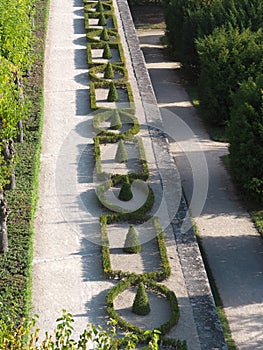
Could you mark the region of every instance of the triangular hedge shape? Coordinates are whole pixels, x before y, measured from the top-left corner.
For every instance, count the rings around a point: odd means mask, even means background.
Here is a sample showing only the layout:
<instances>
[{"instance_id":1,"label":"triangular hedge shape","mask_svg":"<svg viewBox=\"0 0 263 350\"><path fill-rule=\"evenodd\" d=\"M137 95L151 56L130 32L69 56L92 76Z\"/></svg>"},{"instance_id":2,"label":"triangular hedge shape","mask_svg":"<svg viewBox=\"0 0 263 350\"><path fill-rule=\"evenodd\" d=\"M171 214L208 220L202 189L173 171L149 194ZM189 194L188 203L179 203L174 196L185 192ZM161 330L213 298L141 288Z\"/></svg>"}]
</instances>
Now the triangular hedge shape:
<instances>
[{"instance_id":1,"label":"triangular hedge shape","mask_svg":"<svg viewBox=\"0 0 263 350\"><path fill-rule=\"evenodd\" d=\"M106 28L103 28L103 29L100 36L100 40L105 41L109 41L109 37L108 32Z\"/></svg>"},{"instance_id":2,"label":"triangular hedge shape","mask_svg":"<svg viewBox=\"0 0 263 350\"><path fill-rule=\"evenodd\" d=\"M132 199L133 197L133 195L131 189L131 185L128 176L126 176L126 178L124 182L121 187L118 198L123 201L128 201Z\"/></svg>"},{"instance_id":3,"label":"triangular hedge shape","mask_svg":"<svg viewBox=\"0 0 263 350\"><path fill-rule=\"evenodd\" d=\"M110 128L116 130L118 130L122 128L122 124L121 120L120 115L117 109L115 109L114 111L113 109L113 114L111 118L111 123Z\"/></svg>"},{"instance_id":4,"label":"triangular hedge shape","mask_svg":"<svg viewBox=\"0 0 263 350\"><path fill-rule=\"evenodd\" d=\"M105 16L103 12L101 14L100 12L98 24L100 26L105 26L107 25L107 21Z\"/></svg>"},{"instance_id":5,"label":"triangular hedge shape","mask_svg":"<svg viewBox=\"0 0 263 350\"><path fill-rule=\"evenodd\" d=\"M116 150L115 160L119 163L127 162L128 160L128 155L125 147L124 142L123 140L120 140L118 144L117 151Z\"/></svg>"},{"instance_id":6,"label":"triangular hedge shape","mask_svg":"<svg viewBox=\"0 0 263 350\"><path fill-rule=\"evenodd\" d=\"M132 312L143 316L149 314L151 310L150 311L150 307L148 297L143 283L141 282L140 281L137 291L133 304L132 308Z\"/></svg>"},{"instance_id":7,"label":"triangular hedge shape","mask_svg":"<svg viewBox=\"0 0 263 350\"><path fill-rule=\"evenodd\" d=\"M108 62L105 69L104 74L104 78L107 79L113 79L114 77L114 71L111 63L109 62Z\"/></svg>"},{"instance_id":8,"label":"triangular hedge shape","mask_svg":"<svg viewBox=\"0 0 263 350\"><path fill-rule=\"evenodd\" d=\"M119 98L118 95L116 87L114 83L112 81L110 84L109 93L108 91L107 101L110 102L117 102Z\"/></svg>"},{"instance_id":9,"label":"triangular hedge shape","mask_svg":"<svg viewBox=\"0 0 263 350\"><path fill-rule=\"evenodd\" d=\"M123 251L130 254L135 254L141 252L141 244L139 240L137 232L134 227L134 225L130 225L128 233L127 233L124 245Z\"/></svg>"},{"instance_id":10,"label":"triangular hedge shape","mask_svg":"<svg viewBox=\"0 0 263 350\"><path fill-rule=\"evenodd\" d=\"M109 45L106 43L104 47L103 53L102 57L105 59L109 59L112 58L112 55Z\"/></svg>"}]
</instances>

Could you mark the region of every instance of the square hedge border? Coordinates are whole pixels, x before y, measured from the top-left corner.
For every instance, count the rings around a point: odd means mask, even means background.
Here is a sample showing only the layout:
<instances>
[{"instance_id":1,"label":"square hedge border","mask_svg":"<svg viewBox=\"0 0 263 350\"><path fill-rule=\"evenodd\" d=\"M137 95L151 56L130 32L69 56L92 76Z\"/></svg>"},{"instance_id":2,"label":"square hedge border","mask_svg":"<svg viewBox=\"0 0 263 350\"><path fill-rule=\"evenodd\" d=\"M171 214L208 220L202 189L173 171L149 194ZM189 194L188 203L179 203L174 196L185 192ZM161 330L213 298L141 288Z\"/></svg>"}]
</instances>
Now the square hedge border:
<instances>
[{"instance_id":1,"label":"square hedge border","mask_svg":"<svg viewBox=\"0 0 263 350\"><path fill-rule=\"evenodd\" d=\"M99 110L97 109L104 110L109 110L109 107L100 107L97 105L96 96L96 89L100 88L105 89L109 89L110 87L111 81L107 80L108 81L102 81L90 82L90 108L93 110ZM115 84L116 89L121 89L126 90L128 97L128 103L131 105L126 109L132 109L134 106L134 99L130 83L126 82L120 82L114 81L114 86Z\"/></svg>"},{"instance_id":2,"label":"square hedge border","mask_svg":"<svg viewBox=\"0 0 263 350\"><path fill-rule=\"evenodd\" d=\"M95 164L96 174L99 180L111 179L111 180L115 181L115 184L120 181L123 181L128 174L130 182L136 179L140 179L146 181L149 177L149 170L144 147L141 137L126 138L126 140L132 141L138 145L139 152L140 156L140 164L142 168L142 172L136 173L130 173L125 175L119 174L112 174L102 171L101 159L100 144L105 143L101 137L97 136L93 138L94 142L94 146ZM115 142L111 142L108 139L108 143L117 143Z\"/></svg>"},{"instance_id":3,"label":"square hedge border","mask_svg":"<svg viewBox=\"0 0 263 350\"><path fill-rule=\"evenodd\" d=\"M104 64L106 63L102 62L93 61L92 54L92 49L104 49L104 47L106 43L109 45L110 49L117 49L119 54L120 60L121 61L113 62L112 61L113 64L118 65L125 66L125 57L123 49L121 44L119 43L114 43L101 41L98 43L87 43L87 58L88 64L91 68L91 66Z\"/></svg>"},{"instance_id":4,"label":"square hedge border","mask_svg":"<svg viewBox=\"0 0 263 350\"><path fill-rule=\"evenodd\" d=\"M100 12L84 12L84 22L85 28L86 30L91 29L98 29L100 28L95 28L92 26L90 26L89 21L90 18L95 19L99 19ZM105 27L108 29L114 29L118 30L118 24L116 18L114 14L114 11L110 11L106 12L103 12L107 21L109 19L111 18L112 19L113 27L101 26L98 25L98 27Z\"/></svg>"},{"instance_id":5,"label":"square hedge border","mask_svg":"<svg viewBox=\"0 0 263 350\"><path fill-rule=\"evenodd\" d=\"M164 234L161 227L159 217L150 217L153 221L155 229L157 242L159 250L160 258L160 266L163 270L155 270L147 272L140 274L131 273L127 271L117 270L113 270L111 265L110 250L108 236L107 228L107 224L119 222L118 220L112 220L111 216L105 215L100 215L100 224L101 240L102 244L101 248L102 252L102 257L103 271L106 278L111 279L121 279L132 276L141 276L158 281L161 281L168 278L171 274L171 270L167 253L165 242Z\"/></svg>"}]
</instances>

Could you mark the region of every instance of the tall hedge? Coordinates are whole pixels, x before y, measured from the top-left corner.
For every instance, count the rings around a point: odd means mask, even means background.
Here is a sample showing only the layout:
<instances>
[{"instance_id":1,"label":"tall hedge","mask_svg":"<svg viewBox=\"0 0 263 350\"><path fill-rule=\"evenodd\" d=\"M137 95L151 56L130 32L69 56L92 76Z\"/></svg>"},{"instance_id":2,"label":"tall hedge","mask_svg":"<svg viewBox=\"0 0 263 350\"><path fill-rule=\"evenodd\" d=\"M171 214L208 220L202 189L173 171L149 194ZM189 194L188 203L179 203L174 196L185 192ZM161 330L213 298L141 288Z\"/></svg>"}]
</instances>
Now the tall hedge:
<instances>
[{"instance_id":1,"label":"tall hedge","mask_svg":"<svg viewBox=\"0 0 263 350\"><path fill-rule=\"evenodd\" d=\"M263 203L263 75L260 75L255 81L251 78L242 83L233 98L233 105L229 130L230 148L230 159L233 173L237 182L241 187L245 195L254 200Z\"/></svg>"},{"instance_id":2,"label":"tall hedge","mask_svg":"<svg viewBox=\"0 0 263 350\"><path fill-rule=\"evenodd\" d=\"M218 125L226 124L230 117L230 112L232 105L232 94L236 92L240 83L250 77L256 77L259 72L263 72L263 33L261 29L254 33L248 29L241 32L237 29L227 30L223 28L217 28L212 34L202 39L197 40L197 48L199 56L201 70L199 82L199 95L202 114L209 122Z\"/></svg>"},{"instance_id":3,"label":"tall hedge","mask_svg":"<svg viewBox=\"0 0 263 350\"><path fill-rule=\"evenodd\" d=\"M170 46L182 62L184 66L189 67L196 73L199 74L199 63L195 40L203 37L212 33L215 28L224 26L226 29L237 28L241 30L248 28L255 31L263 27L263 0L198 0L194 1L190 0L164 0L164 10L167 29L166 33Z\"/></svg>"}]
</instances>

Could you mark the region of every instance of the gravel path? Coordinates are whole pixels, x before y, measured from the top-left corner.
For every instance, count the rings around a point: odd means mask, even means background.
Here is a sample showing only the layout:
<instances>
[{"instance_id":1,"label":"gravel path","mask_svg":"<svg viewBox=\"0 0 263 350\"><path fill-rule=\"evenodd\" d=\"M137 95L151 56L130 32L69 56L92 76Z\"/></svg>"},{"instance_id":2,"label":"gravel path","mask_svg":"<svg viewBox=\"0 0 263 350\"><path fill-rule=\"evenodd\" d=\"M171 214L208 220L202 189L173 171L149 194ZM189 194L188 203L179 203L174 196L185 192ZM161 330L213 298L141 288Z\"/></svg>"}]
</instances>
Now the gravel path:
<instances>
[{"instance_id":1,"label":"gravel path","mask_svg":"<svg viewBox=\"0 0 263 350\"><path fill-rule=\"evenodd\" d=\"M160 39L165 33L161 30L138 30L138 34L156 96L163 118L167 133L175 138L177 142L171 139L170 148L174 155L186 196L190 205L191 211L197 226L207 258L218 288L236 345L241 350L250 350L263 349L263 253L263 244L262 239L254 227L247 212L242 206L238 198L230 178L220 158L228 153L227 144L211 141L195 111L180 81L179 75L176 70L180 66L175 62L170 62L165 55ZM196 189L196 181L206 177L207 169L198 169L193 167L194 157L200 157L200 149L206 159L209 182L205 200L200 195L200 202L197 206L194 197ZM185 139L178 132L178 118L192 129L193 140ZM199 145L193 148L193 142Z\"/></svg>"}]
</instances>

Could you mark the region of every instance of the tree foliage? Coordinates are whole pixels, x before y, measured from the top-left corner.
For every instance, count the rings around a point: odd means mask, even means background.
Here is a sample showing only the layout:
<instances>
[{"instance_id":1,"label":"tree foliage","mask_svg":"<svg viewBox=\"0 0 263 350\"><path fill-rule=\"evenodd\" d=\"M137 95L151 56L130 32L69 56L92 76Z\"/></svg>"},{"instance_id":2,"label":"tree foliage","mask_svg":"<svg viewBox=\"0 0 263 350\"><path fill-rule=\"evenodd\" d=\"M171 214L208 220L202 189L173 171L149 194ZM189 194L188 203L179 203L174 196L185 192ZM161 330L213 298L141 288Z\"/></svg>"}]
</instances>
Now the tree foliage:
<instances>
[{"instance_id":1,"label":"tree foliage","mask_svg":"<svg viewBox=\"0 0 263 350\"><path fill-rule=\"evenodd\" d=\"M263 27L263 4L261 0L198 0L194 1L190 0L164 0L164 9L167 28L167 35L171 48L178 54L184 65L191 68L195 72L199 73L199 63L195 40L203 37L212 33L215 28L224 26L226 29L237 28L241 30L248 28L255 31Z\"/></svg>"},{"instance_id":2,"label":"tree foliage","mask_svg":"<svg viewBox=\"0 0 263 350\"><path fill-rule=\"evenodd\" d=\"M237 29L226 30L225 28L217 28L212 34L202 39L197 39L197 48L199 56L201 69L199 84L199 89L200 106L202 111L202 115L211 123L219 125L224 123L229 120L232 103L232 95L237 89L240 83L250 77L255 77L259 72L263 72L263 33L261 29L254 33L248 29L241 32Z\"/></svg>"},{"instance_id":3,"label":"tree foliage","mask_svg":"<svg viewBox=\"0 0 263 350\"><path fill-rule=\"evenodd\" d=\"M242 83L233 98L233 106L231 114L231 119L229 128L230 150L230 159L233 173L237 182L241 187L245 195L259 202L263 203L263 117L263 75L259 75L256 80L250 78Z\"/></svg>"}]
</instances>

